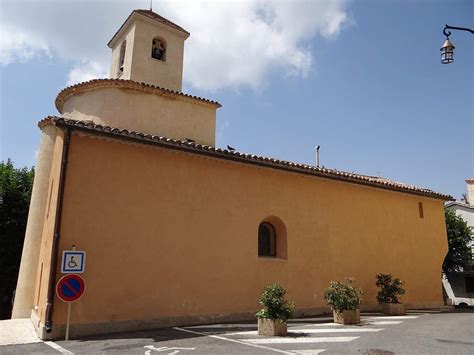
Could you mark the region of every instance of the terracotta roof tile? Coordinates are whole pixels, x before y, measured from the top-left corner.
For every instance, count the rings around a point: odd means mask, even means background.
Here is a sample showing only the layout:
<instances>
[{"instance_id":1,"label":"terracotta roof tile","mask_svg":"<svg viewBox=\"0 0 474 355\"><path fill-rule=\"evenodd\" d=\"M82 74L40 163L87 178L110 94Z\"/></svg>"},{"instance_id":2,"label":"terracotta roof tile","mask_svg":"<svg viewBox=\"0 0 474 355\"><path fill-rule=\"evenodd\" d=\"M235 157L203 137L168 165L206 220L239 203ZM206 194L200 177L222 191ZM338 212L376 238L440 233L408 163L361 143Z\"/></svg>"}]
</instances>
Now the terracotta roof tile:
<instances>
[{"instance_id":1,"label":"terracotta roof tile","mask_svg":"<svg viewBox=\"0 0 474 355\"><path fill-rule=\"evenodd\" d=\"M191 153L202 154L218 158L283 170L353 183L430 197L447 201L455 201L452 196L432 191L432 190L402 183L383 178L346 172L322 167L318 167L249 154L203 145L197 143L178 140L165 137L146 134L113 127L104 126L95 124L91 121L80 121L54 116L49 116L39 122L40 127L53 123L57 126L80 130L91 134L104 135L119 139L138 141L144 144L150 144L159 146L165 148L185 151Z\"/></svg>"},{"instance_id":2,"label":"terracotta roof tile","mask_svg":"<svg viewBox=\"0 0 474 355\"><path fill-rule=\"evenodd\" d=\"M62 112L62 108L64 103L69 97L78 93L92 89L109 87L126 88L154 94L169 95L197 101L215 106L219 108L221 104L215 101L195 96L149 84L136 82L131 80L115 79L95 79L80 83L65 88L56 96L55 105L59 112Z\"/></svg>"},{"instance_id":3,"label":"terracotta roof tile","mask_svg":"<svg viewBox=\"0 0 474 355\"><path fill-rule=\"evenodd\" d=\"M133 14L137 13L141 15L145 16L156 21L167 25L187 35L189 37L190 33L180 26L165 18L152 11L143 9L134 9L130 14L118 30L117 30L108 43L108 47L109 46L117 35L122 29L128 21L132 16Z\"/></svg>"},{"instance_id":4,"label":"terracotta roof tile","mask_svg":"<svg viewBox=\"0 0 474 355\"><path fill-rule=\"evenodd\" d=\"M189 35L190 33L180 26L167 19L156 13L150 10L141 9L137 9L133 11L133 12L141 14L159 22L170 26Z\"/></svg>"}]
</instances>

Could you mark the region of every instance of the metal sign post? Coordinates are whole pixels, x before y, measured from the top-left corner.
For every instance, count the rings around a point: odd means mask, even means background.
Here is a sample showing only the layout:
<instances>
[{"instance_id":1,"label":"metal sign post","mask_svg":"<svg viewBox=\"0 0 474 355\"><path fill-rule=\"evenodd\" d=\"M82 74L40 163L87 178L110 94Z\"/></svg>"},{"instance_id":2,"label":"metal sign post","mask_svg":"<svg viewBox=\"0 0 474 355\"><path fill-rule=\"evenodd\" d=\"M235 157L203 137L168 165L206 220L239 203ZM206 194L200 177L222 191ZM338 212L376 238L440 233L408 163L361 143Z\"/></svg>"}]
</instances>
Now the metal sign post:
<instances>
[{"instance_id":1,"label":"metal sign post","mask_svg":"<svg viewBox=\"0 0 474 355\"><path fill-rule=\"evenodd\" d=\"M62 269L61 272L69 274L62 277L58 282L56 290L58 297L64 302L68 302L67 312L65 340L69 340L69 335L71 311L71 303L79 299L83 294L85 290L85 283L82 277L76 274L72 274L71 272L83 272L85 263L85 252L75 252L75 247L73 244L73 251L63 251Z\"/></svg>"},{"instance_id":2,"label":"metal sign post","mask_svg":"<svg viewBox=\"0 0 474 355\"><path fill-rule=\"evenodd\" d=\"M71 250L64 250L63 252L61 264L61 273L70 275L63 276L59 281L57 285L57 293L59 298L63 301L68 303L65 340L69 340L69 334L71 311L71 303L81 297L85 288L84 280L80 276L75 274L84 273L85 265L86 251L76 251L75 245L73 245Z\"/></svg>"},{"instance_id":3,"label":"metal sign post","mask_svg":"<svg viewBox=\"0 0 474 355\"><path fill-rule=\"evenodd\" d=\"M69 340L69 334L70 322L71 306L71 302L68 302L67 311L66 331L65 335L65 339L66 341Z\"/></svg>"},{"instance_id":4,"label":"metal sign post","mask_svg":"<svg viewBox=\"0 0 474 355\"><path fill-rule=\"evenodd\" d=\"M73 274L69 274L62 277L58 282L56 289L57 294L60 300L68 303L67 314L66 329L66 333L65 340L69 339L70 316L71 314L71 303L79 299L83 294L85 290L85 283L83 279L80 275Z\"/></svg>"}]
</instances>

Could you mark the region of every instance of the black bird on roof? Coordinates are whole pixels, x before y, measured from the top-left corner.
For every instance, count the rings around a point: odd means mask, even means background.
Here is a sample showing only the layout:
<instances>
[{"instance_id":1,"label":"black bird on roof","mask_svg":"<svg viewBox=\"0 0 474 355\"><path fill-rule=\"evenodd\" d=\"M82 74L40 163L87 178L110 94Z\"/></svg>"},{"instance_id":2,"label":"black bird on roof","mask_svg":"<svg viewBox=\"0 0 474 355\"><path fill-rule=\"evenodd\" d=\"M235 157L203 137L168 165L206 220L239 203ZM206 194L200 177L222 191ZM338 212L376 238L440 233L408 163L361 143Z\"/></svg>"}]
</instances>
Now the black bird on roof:
<instances>
[{"instance_id":1,"label":"black bird on roof","mask_svg":"<svg viewBox=\"0 0 474 355\"><path fill-rule=\"evenodd\" d=\"M231 147L232 146L227 145L227 149L230 151L235 151L235 148Z\"/></svg>"},{"instance_id":2,"label":"black bird on roof","mask_svg":"<svg viewBox=\"0 0 474 355\"><path fill-rule=\"evenodd\" d=\"M189 138L185 138L188 143L195 143L195 140Z\"/></svg>"}]
</instances>

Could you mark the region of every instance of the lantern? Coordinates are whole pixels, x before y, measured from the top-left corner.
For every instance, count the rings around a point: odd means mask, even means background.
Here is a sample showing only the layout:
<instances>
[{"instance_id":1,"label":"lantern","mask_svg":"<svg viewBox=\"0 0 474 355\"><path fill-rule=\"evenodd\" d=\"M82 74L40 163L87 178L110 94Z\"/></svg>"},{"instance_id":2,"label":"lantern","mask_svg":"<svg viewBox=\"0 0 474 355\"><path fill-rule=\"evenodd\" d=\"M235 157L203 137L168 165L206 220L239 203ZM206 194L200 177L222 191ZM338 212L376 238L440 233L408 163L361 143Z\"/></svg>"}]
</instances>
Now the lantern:
<instances>
[{"instance_id":1,"label":"lantern","mask_svg":"<svg viewBox=\"0 0 474 355\"><path fill-rule=\"evenodd\" d=\"M448 36L447 38L440 50L441 52L441 62L444 64L448 64L453 62L454 58L454 52L455 46L450 41Z\"/></svg>"}]
</instances>

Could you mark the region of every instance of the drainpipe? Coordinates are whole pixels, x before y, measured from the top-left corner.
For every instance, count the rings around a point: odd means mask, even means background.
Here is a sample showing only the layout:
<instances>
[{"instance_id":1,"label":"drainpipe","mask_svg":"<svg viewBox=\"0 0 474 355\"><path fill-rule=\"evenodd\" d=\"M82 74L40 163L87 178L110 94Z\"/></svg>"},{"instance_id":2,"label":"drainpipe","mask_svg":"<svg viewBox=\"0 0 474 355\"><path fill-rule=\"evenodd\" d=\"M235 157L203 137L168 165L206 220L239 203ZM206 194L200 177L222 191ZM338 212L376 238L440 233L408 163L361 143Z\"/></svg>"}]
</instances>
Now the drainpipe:
<instances>
[{"instance_id":1,"label":"drainpipe","mask_svg":"<svg viewBox=\"0 0 474 355\"><path fill-rule=\"evenodd\" d=\"M71 136L71 130L68 128L65 133L65 137L62 152L62 157L59 180L57 207L55 217L54 231L52 245L52 253L49 277L49 284L47 298L45 320L45 328L47 333L52 333L52 320L54 297L55 294L57 262L58 262L59 243L61 227L62 212L64 192L64 188L66 176L66 171L68 160L69 148Z\"/></svg>"}]
</instances>

